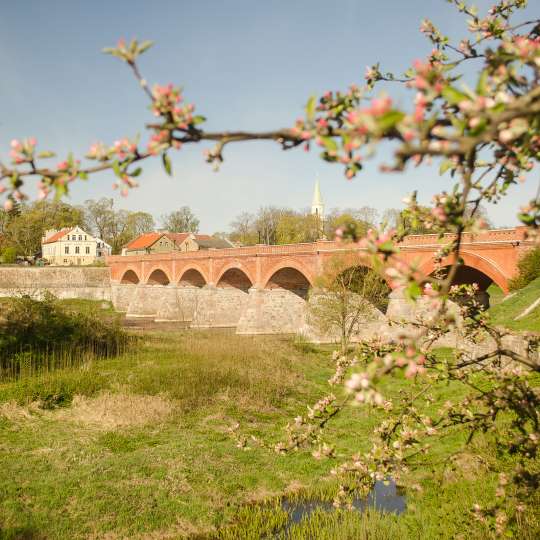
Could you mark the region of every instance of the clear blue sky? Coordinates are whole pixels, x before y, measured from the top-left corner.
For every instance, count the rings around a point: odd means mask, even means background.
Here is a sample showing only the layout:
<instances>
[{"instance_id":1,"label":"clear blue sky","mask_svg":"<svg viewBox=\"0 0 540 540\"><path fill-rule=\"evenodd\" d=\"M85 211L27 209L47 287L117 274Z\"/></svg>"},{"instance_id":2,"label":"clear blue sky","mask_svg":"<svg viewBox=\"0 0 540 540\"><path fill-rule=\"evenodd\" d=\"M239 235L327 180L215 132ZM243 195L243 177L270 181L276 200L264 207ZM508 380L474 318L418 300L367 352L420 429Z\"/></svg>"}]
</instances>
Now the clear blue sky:
<instances>
[{"instance_id":1,"label":"clear blue sky","mask_svg":"<svg viewBox=\"0 0 540 540\"><path fill-rule=\"evenodd\" d=\"M114 58L99 53L103 46L114 45L119 37L155 40L156 44L141 60L141 68L149 82L182 84L187 100L196 103L198 113L208 116L210 129L260 129L288 127L301 115L308 96L332 89L345 89L351 83L362 83L365 66L380 60L384 69L402 71L416 58L425 56L431 48L418 31L421 18L428 17L452 35L465 36L462 20L444 0L226 0L137 0L123 1L30 0L3 3L0 24L0 107L0 146L4 157L11 139L35 135L41 144L63 156L70 150L81 156L96 139L111 143L117 138L139 132L150 118L145 98L126 67ZM118 208L146 210L157 216L188 204L201 219L201 231L225 230L236 215L243 211L255 211L260 205L279 205L300 209L309 206L316 172L320 175L322 191L327 208L372 206L378 209L401 206L401 198L416 188L424 201L448 183L440 179L435 168L412 169L401 175L381 175L375 161L352 182L345 181L340 166L323 163L314 151L308 154L300 150L284 152L269 142L256 142L229 146L220 173L214 173L204 161L200 144L173 155L174 178L166 176L157 160L145 164L140 187L124 199L111 189L112 173L102 174L72 190L71 202L80 203L89 198L114 195ZM536 191L535 179L531 178L503 203L487 209L497 225L514 225L517 206L528 201ZM401 88L389 89L405 103ZM477 2L485 10L488 1Z\"/></svg>"}]
</instances>

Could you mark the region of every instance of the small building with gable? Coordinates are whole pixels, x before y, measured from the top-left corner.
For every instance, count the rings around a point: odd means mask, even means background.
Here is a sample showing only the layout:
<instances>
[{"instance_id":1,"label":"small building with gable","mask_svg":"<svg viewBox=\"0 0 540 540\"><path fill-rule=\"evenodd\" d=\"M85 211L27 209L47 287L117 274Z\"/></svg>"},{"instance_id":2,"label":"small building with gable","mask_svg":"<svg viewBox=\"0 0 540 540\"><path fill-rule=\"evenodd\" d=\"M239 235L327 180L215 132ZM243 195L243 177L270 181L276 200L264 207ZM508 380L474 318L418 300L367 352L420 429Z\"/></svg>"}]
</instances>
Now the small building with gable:
<instances>
[{"instance_id":1,"label":"small building with gable","mask_svg":"<svg viewBox=\"0 0 540 540\"><path fill-rule=\"evenodd\" d=\"M223 239L213 237L209 235L190 233L172 233L166 232L152 232L143 234L130 242L122 249L122 255L141 255L153 253L161 253L175 251L179 251L183 252L210 249L219 249L235 247L230 241Z\"/></svg>"}]
</instances>

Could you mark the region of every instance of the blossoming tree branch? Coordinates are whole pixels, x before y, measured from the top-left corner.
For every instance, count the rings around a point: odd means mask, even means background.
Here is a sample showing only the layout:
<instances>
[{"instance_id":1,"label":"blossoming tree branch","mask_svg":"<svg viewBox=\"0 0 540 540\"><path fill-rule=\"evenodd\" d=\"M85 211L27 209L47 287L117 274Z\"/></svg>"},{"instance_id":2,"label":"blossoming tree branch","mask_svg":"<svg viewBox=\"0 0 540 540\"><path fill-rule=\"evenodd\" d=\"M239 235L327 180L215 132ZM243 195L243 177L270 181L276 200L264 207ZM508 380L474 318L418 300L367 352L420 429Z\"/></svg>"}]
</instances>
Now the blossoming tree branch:
<instances>
[{"instance_id":1,"label":"blossoming tree branch","mask_svg":"<svg viewBox=\"0 0 540 540\"><path fill-rule=\"evenodd\" d=\"M538 360L539 336L526 336L525 352L519 354L503 345L507 331L492 326L487 315L475 301L475 287L453 285L458 269L463 231L479 231L486 225L476 214L482 202L496 202L523 180L540 159L540 18L514 23L515 14L528 3L524 0L499 0L485 15L461 0L446 0L457 8L467 21L469 37L455 43L430 21L423 20L420 30L429 39L431 51L398 76L383 72L378 63L367 68L364 85L309 98L304 116L288 127L266 132L227 131L213 132L204 130L205 117L195 114L194 104L185 103L181 88L171 84L150 86L141 74L137 60L153 43L121 40L116 47L103 50L125 63L148 98L153 120L146 125L147 140L125 137L111 144L92 143L84 163L70 154L54 166L46 166L54 152L38 150L35 138L11 141L11 164L0 164L0 189L8 212L16 200L26 200L26 181L36 178L40 198L66 195L71 183L109 169L117 176L114 185L124 195L137 186L143 161L159 156L167 173L171 174L170 154L189 144L211 142L213 146L205 151L206 161L217 167L223 161L226 145L251 140L273 140L285 150L301 147L308 151L319 146L322 159L342 166L347 179L355 177L380 144L387 143L394 148L394 161L381 167L384 172L398 172L437 160L441 175L448 175L455 181L452 190L435 195L431 209L418 206L415 194L408 198L405 223L423 222L436 234L453 233L453 240L442 246L436 258L441 262L452 260L447 272L424 277L414 265L406 265L397 258L399 241L408 230L370 231L367 237L358 240L346 226L339 232L343 240L358 242L372 255L372 265L414 300L421 298L431 306L431 316L413 323L414 331L386 342L374 341L360 345L356 356L335 354L336 372L329 384L344 387L346 397L340 400L331 392L287 427L288 439L275 447L280 453L315 444L315 457L336 459L334 449L324 443L321 429L349 403L384 409L386 419L373 431L373 446L367 454L351 456L333 469L342 484L336 500L340 504L371 487L375 480L390 476L405 483L410 464L429 451L429 439L459 426L468 430L472 439L478 431L490 434L498 448L518 459L514 470L500 472L495 504L489 508L476 507L473 514L499 533L511 529L540 480L536 459L540 437L539 394L530 384L530 373L540 371ZM459 332L472 341L489 335L495 343L494 351L475 357L465 350L455 350L452 360L440 360L431 347L448 330L456 331L460 319ZM419 404L430 400L430 385L440 381L459 381L469 392L467 398L449 402L435 415L424 414ZM419 382L419 390L391 401L380 390L380 381L398 371ZM372 94L379 83L403 83L411 92L410 107L399 108L388 93ZM534 239L540 226L540 196L521 208L518 216ZM478 77L472 87L465 83L459 68L471 63ZM448 307L450 299L469 295L470 301L461 304L458 315ZM477 377L480 370L484 379L479 387Z\"/></svg>"}]
</instances>

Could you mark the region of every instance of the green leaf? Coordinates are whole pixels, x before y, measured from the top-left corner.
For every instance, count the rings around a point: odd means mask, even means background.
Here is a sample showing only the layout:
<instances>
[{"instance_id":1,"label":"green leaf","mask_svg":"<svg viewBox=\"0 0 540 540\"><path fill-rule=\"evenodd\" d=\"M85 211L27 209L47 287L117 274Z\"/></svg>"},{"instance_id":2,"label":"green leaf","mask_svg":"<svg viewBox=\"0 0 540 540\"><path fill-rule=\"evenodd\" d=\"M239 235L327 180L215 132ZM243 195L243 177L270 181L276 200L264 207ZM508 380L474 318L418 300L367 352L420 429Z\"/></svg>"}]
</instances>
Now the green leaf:
<instances>
[{"instance_id":1,"label":"green leaf","mask_svg":"<svg viewBox=\"0 0 540 540\"><path fill-rule=\"evenodd\" d=\"M455 63L445 63L445 64L441 66L441 70L444 72L453 70L458 64L454 62Z\"/></svg>"},{"instance_id":2,"label":"green leaf","mask_svg":"<svg viewBox=\"0 0 540 540\"><path fill-rule=\"evenodd\" d=\"M67 192L67 188L65 184L60 184L56 183L55 186L55 199L58 200L62 198Z\"/></svg>"},{"instance_id":3,"label":"green leaf","mask_svg":"<svg viewBox=\"0 0 540 540\"><path fill-rule=\"evenodd\" d=\"M88 178L88 174L86 172L82 171L81 170L78 174L78 177L83 180L87 180Z\"/></svg>"},{"instance_id":4,"label":"green leaf","mask_svg":"<svg viewBox=\"0 0 540 540\"><path fill-rule=\"evenodd\" d=\"M13 189L14 188L18 188L22 183L20 180L19 175L15 170L12 175L10 179L10 183Z\"/></svg>"},{"instance_id":5,"label":"green leaf","mask_svg":"<svg viewBox=\"0 0 540 540\"><path fill-rule=\"evenodd\" d=\"M450 159L446 159L441 162L439 170L439 174L442 175L446 172L453 167L453 163Z\"/></svg>"},{"instance_id":6,"label":"green leaf","mask_svg":"<svg viewBox=\"0 0 540 540\"><path fill-rule=\"evenodd\" d=\"M457 118L458 117L452 116L451 115L450 120L454 128L461 134L463 134L465 129L467 125L465 121Z\"/></svg>"},{"instance_id":7,"label":"green leaf","mask_svg":"<svg viewBox=\"0 0 540 540\"><path fill-rule=\"evenodd\" d=\"M487 122L485 118L481 118L479 124L470 130L470 134L473 136L476 136L480 134L485 130L487 126Z\"/></svg>"},{"instance_id":8,"label":"green leaf","mask_svg":"<svg viewBox=\"0 0 540 540\"><path fill-rule=\"evenodd\" d=\"M117 52L118 51L114 48L110 47L105 47L107 48L103 48L102 51L105 54L113 54Z\"/></svg>"},{"instance_id":9,"label":"green leaf","mask_svg":"<svg viewBox=\"0 0 540 540\"><path fill-rule=\"evenodd\" d=\"M171 164L170 159L166 153L162 153L162 158L163 166L166 172L169 176L172 176L172 168Z\"/></svg>"},{"instance_id":10,"label":"green leaf","mask_svg":"<svg viewBox=\"0 0 540 540\"><path fill-rule=\"evenodd\" d=\"M308 101L306 107L306 115L308 120L311 121L314 119L316 102L316 98L315 96L311 96Z\"/></svg>"},{"instance_id":11,"label":"green leaf","mask_svg":"<svg viewBox=\"0 0 540 540\"><path fill-rule=\"evenodd\" d=\"M336 162L337 160L337 156L335 155L331 155L326 151L325 151L320 154L320 157L324 160L328 162Z\"/></svg>"},{"instance_id":12,"label":"green leaf","mask_svg":"<svg viewBox=\"0 0 540 540\"><path fill-rule=\"evenodd\" d=\"M493 107L490 109L492 113L497 113L497 114L502 112L506 109L506 105L504 103L500 102L501 103L498 103Z\"/></svg>"},{"instance_id":13,"label":"green leaf","mask_svg":"<svg viewBox=\"0 0 540 540\"><path fill-rule=\"evenodd\" d=\"M415 71L411 68L410 68L406 70L403 75L407 78L411 78L414 77L415 73Z\"/></svg>"},{"instance_id":14,"label":"green leaf","mask_svg":"<svg viewBox=\"0 0 540 540\"><path fill-rule=\"evenodd\" d=\"M406 287L405 292L406 295L409 299L414 300L420 296L421 296L422 292L422 290L420 286L417 282L413 281Z\"/></svg>"},{"instance_id":15,"label":"green leaf","mask_svg":"<svg viewBox=\"0 0 540 540\"><path fill-rule=\"evenodd\" d=\"M143 168L139 167L133 171L130 174L129 172L129 176L133 177L137 177L142 173L142 169Z\"/></svg>"},{"instance_id":16,"label":"green leaf","mask_svg":"<svg viewBox=\"0 0 540 540\"><path fill-rule=\"evenodd\" d=\"M476 88L476 93L484 97L487 93L487 83L488 75L487 70L483 70L480 75Z\"/></svg>"},{"instance_id":17,"label":"green leaf","mask_svg":"<svg viewBox=\"0 0 540 540\"><path fill-rule=\"evenodd\" d=\"M192 122L195 126L196 125L200 124L206 121L206 117L201 115L197 115L193 117Z\"/></svg>"},{"instance_id":18,"label":"green leaf","mask_svg":"<svg viewBox=\"0 0 540 540\"><path fill-rule=\"evenodd\" d=\"M144 53L146 51L154 45L154 42L150 40L145 40L147 41L144 41L140 44L137 52L140 54Z\"/></svg>"},{"instance_id":19,"label":"green leaf","mask_svg":"<svg viewBox=\"0 0 540 540\"><path fill-rule=\"evenodd\" d=\"M333 138L329 137L322 137L322 141L326 149L330 152L337 152L338 148L336 141Z\"/></svg>"},{"instance_id":20,"label":"green leaf","mask_svg":"<svg viewBox=\"0 0 540 540\"><path fill-rule=\"evenodd\" d=\"M395 252L395 248L393 242L391 241L381 243L378 247L378 250L384 253L391 253Z\"/></svg>"},{"instance_id":21,"label":"green leaf","mask_svg":"<svg viewBox=\"0 0 540 540\"><path fill-rule=\"evenodd\" d=\"M386 131L393 128L403 119L405 115L403 112L396 110L392 110L387 112L380 117L377 122L378 126L381 130Z\"/></svg>"},{"instance_id":22,"label":"green leaf","mask_svg":"<svg viewBox=\"0 0 540 540\"><path fill-rule=\"evenodd\" d=\"M121 177L121 172L118 160L115 160L112 165L113 171L117 177Z\"/></svg>"},{"instance_id":23,"label":"green leaf","mask_svg":"<svg viewBox=\"0 0 540 540\"><path fill-rule=\"evenodd\" d=\"M443 96L450 104L455 105L462 101L466 100L470 100L469 96L462 92L450 86L446 86L442 91Z\"/></svg>"},{"instance_id":24,"label":"green leaf","mask_svg":"<svg viewBox=\"0 0 540 540\"><path fill-rule=\"evenodd\" d=\"M530 216L529 214L525 214L521 213L522 214L518 214L518 219L523 223L527 225L530 225L534 223L534 217Z\"/></svg>"},{"instance_id":25,"label":"green leaf","mask_svg":"<svg viewBox=\"0 0 540 540\"><path fill-rule=\"evenodd\" d=\"M39 158L44 158L42 159L54 157L57 155L54 152L50 151L42 151L37 154L38 159Z\"/></svg>"}]
</instances>

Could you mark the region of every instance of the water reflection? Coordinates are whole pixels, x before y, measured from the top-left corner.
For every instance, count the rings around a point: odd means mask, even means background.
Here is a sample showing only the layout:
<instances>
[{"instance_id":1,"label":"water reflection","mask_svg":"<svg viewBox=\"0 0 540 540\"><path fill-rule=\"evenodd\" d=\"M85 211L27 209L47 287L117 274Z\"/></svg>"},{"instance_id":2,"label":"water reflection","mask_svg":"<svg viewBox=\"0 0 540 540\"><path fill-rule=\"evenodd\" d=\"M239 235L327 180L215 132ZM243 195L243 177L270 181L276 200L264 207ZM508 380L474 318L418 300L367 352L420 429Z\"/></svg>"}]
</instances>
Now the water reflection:
<instances>
[{"instance_id":1,"label":"water reflection","mask_svg":"<svg viewBox=\"0 0 540 540\"><path fill-rule=\"evenodd\" d=\"M374 508L382 512L394 513L398 515L404 512L406 508L406 500L405 496L401 494L394 482L390 481L377 481L366 499L354 499L353 506L356 510L363 511L368 508ZM332 512L331 511L335 510L331 501L315 500L297 500L293 501L284 499L281 504L282 509L288 513L290 517L290 525L297 523L317 510Z\"/></svg>"}]
</instances>

